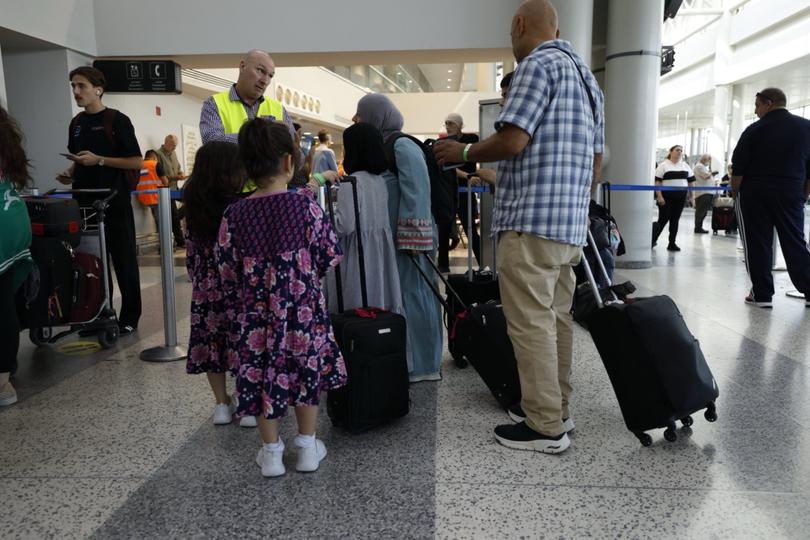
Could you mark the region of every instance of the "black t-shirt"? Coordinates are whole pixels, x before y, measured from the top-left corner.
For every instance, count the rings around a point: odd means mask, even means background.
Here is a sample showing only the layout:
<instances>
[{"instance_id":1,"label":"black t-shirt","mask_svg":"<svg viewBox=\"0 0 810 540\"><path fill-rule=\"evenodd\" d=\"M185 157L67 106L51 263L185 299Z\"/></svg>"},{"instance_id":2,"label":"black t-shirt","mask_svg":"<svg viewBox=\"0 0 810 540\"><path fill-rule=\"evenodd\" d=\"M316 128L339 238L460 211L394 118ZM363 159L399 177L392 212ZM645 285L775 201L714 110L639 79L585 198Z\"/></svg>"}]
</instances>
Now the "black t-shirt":
<instances>
[{"instance_id":1,"label":"black t-shirt","mask_svg":"<svg viewBox=\"0 0 810 540\"><path fill-rule=\"evenodd\" d=\"M68 151L74 154L86 150L100 156L109 157L139 157L141 153L130 118L116 110L112 126L112 136L114 143L104 131L104 120L105 110L95 114L81 113L71 124L69 130ZM124 170L105 166L84 166L76 163L74 167L74 180L73 187L77 189L115 189L119 192L111 202L111 206L130 205L130 185Z\"/></svg>"}]
</instances>

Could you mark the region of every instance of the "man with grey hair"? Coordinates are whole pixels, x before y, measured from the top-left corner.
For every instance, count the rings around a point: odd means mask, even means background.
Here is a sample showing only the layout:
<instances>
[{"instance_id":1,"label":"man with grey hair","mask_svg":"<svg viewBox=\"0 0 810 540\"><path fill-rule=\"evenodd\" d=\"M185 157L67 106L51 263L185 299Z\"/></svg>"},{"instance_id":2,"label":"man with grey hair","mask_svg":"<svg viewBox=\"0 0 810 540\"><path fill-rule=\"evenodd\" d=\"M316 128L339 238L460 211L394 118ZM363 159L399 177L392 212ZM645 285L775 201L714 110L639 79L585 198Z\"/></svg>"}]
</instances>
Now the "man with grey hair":
<instances>
[{"instance_id":1,"label":"man with grey hair","mask_svg":"<svg viewBox=\"0 0 810 540\"><path fill-rule=\"evenodd\" d=\"M698 191L694 199L695 203L695 223L694 232L697 234L705 234L709 232L703 228L703 222L711 206L714 197L712 191ZM695 178L694 187L710 187L715 185L711 169L711 156L708 154L703 154L695 165L693 171Z\"/></svg>"},{"instance_id":2,"label":"man with grey hair","mask_svg":"<svg viewBox=\"0 0 810 540\"><path fill-rule=\"evenodd\" d=\"M154 150L158 157L159 164L168 182L169 189L178 190L178 180L184 180L186 176L181 169L181 167L175 151L178 143L178 138L175 134L170 134L165 137L163 145L157 149ZM172 198L171 205L172 227L175 247L181 249L185 247L185 243L176 201Z\"/></svg>"},{"instance_id":3,"label":"man with grey hair","mask_svg":"<svg viewBox=\"0 0 810 540\"><path fill-rule=\"evenodd\" d=\"M737 199L740 232L745 252L745 257L752 288L744 303L762 308L771 308L774 289L772 267L774 228L779 237L789 276L797 290L804 294L806 306L810 306L810 255L804 235L804 216L805 204L810 193L810 121L790 113L786 108L787 98L779 88L766 88L755 95L755 113L759 120L750 125L742 134L733 153L732 193Z\"/></svg>"},{"instance_id":4,"label":"man with grey hair","mask_svg":"<svg viewBox=\"0 0 810 540\"><path fill-rule=\"evenodd\" d=\"M565 451L571 443L567 433L575 427L569 411L573 354L573 322L570 312L575 284L573 266L578 265L586 238L591 187L599 175L604 144L603 95L589 68L567 42L559 39L556 11L548 0L529 0L521 5L512 20L511 34L513 51L519 63L508 90L508 98L495 126L498 133L478 143L436 142L435 153L439 162L499 162L492 230L498 241L497 259L500 292L510 340L514 346L523 400L508 409L515 423L495 427L495 439L507 447L553 454Z\"/></svg>"},{"instance_id":5,"label":"man with grey hair","mask_svg":"<svg viewBox=\"0 0 810 540\"><path fill-rule=\"evenodd\" d=\"M240 62L237 82L229 90L211 96L204 101L200 119L200 131L203 144L212 140L225 140L236 144L240 128L246 121L259 117L272 121L284 122L288 127L293 138L295 133L292 121L282 103L272 98L263 96L275 74L275 65L269 53L255 49L248 52Z\"/></svg>"}]
</instances>

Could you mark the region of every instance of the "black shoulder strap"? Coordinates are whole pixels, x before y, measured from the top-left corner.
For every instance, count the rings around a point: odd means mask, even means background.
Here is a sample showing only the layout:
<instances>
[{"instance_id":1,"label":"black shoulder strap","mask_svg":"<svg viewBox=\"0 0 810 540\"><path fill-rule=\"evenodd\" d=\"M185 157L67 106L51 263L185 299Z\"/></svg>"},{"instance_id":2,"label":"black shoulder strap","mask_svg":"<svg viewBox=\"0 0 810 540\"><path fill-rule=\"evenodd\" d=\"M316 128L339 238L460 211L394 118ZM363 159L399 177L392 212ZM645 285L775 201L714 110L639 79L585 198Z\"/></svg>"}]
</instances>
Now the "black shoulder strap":
<instances>
[{"instance_id":1,"label":"black shoulder strap","mask_svg":"<svg viewBox=\"0 0 810 540\"><path fill-rule=\"evenodd\" d=\"M404 137L412 141L418 145L421 150L425 153L424 143L420 142L417 138L402 132L396 132L386 141L385 146L386 155L391 172L397 175L398 169L397 169L394 146L397 140Z\"/></svg>"},{"instance_id":2,"label":"black shoulder strap","mask_svg":"<svg viewBox=\"0 0 810 540\"><path fill-rule=\"evenodd\" d=\"M580 76L583 86L587 93L589 100L593 116L595 123L597 116L596 103L591 91L590 87L584 77L581 70L579 65L571 54L567 51L557 46L551 46L550 48L556 49L562 52L568 56L574 64L577 71Z\"/></svg>"},{"instance_id":3,"label":"black shoulder strap","mask_svg":"<svg viewBox=\"0 0 810 540\"><path fill-rule=\"evenodd\" d=\"M113 153L115 153L117 148L114 133L114 122L118 111L108 107L104 109L103 124L103 130L111 145Z\"/></svg>"}]
</instances>

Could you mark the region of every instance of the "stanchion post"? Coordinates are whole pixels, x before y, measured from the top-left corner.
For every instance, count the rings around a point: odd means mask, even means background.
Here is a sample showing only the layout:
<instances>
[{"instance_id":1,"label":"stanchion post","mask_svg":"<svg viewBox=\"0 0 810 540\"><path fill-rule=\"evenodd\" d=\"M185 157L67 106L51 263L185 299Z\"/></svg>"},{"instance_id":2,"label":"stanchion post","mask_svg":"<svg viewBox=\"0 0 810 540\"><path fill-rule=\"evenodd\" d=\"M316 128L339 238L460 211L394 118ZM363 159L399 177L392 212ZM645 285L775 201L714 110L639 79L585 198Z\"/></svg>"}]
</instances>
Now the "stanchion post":
<instances>
[{"instance_id":1,"label":"stanchion post","mask_svg":"<svg viewBox=\"0 0 810 540\"><path fill-rule=\"evenodd\" d=\"M173 253L171 233L171 193L169 189L158 189L158 220L162 289L165 345L150 348L141 352L140 356L141 360L152 362L166 362L182 360L187 357L186 348L177 346L176 319L176 306L174 280Z\"/></svg>"}]
</instances>

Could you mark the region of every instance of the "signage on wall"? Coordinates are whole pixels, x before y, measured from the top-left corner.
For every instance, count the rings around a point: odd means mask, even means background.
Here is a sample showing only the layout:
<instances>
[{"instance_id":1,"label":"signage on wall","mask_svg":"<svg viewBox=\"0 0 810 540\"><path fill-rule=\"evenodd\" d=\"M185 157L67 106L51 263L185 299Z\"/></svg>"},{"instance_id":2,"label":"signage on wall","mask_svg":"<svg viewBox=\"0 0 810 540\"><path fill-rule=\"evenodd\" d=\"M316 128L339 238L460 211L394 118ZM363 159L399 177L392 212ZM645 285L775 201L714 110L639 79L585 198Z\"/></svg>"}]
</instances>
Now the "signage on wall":
<instances>
[{"instance_id":1,"label":"signage on wall","mask_svg":"<svg viewBox=\"0 0 810 540\"><path fill-rule=\"evenodd\" d=\"M107 82L106 93L181 93L181 68L177 63L167 60L96 60L92 65L103 73Z\"/></svg>"}]
</instances>

